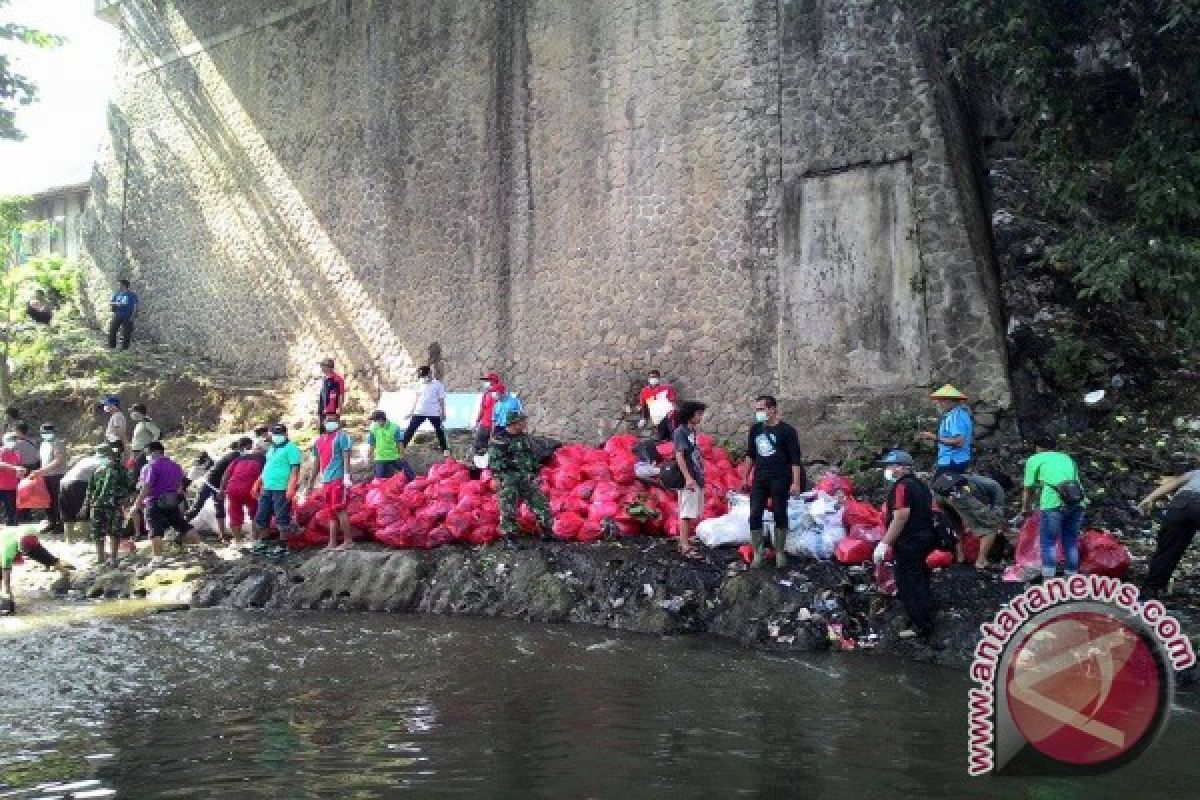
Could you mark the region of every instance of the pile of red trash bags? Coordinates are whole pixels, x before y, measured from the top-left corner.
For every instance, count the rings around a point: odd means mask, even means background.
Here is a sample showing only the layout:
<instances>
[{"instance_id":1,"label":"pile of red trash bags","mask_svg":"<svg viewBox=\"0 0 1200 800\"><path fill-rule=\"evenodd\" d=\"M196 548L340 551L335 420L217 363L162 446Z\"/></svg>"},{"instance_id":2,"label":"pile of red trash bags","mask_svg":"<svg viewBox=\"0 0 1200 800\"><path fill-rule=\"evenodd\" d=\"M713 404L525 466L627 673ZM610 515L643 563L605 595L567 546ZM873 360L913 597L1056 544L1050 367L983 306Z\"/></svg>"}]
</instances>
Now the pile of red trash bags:
<instances>
[{"instance_id":1,"label":"pile of red trash bags","mask_svg":"<svg viewBox=\"0 0 1200 800\"><path fill-rule=\"evenodd\" d=\"M448 459L432 467L428 475L408 482L402 474L349 488L347 513L357 540L373 540L398 549L428 549L451 543L482 545L499 539L499 512L490 471L484 470L478 480L472 480L467 466ZM678 535L678 507L675 493L640 481L634 474L636 435L615 435L599 448L570 443L559 448L540 472L541 486L549 501L554 520L553 535L563 541L591 542L601 538L607 520L618 535ZM711 438L702 434L696 437L705 465L705 502L703 518L725 515L727 510L726 493L740 488L744 479L725 451L714 444ZM331 514L321 493L315 493L296 508L296 521L302 530L288 542L296 548L326 545ZM523 504L516 521L524 534L537 532L537 520ZM672 445L663 442L657 450L662 459L673 457Z\"/></svg>"}]
</instances>

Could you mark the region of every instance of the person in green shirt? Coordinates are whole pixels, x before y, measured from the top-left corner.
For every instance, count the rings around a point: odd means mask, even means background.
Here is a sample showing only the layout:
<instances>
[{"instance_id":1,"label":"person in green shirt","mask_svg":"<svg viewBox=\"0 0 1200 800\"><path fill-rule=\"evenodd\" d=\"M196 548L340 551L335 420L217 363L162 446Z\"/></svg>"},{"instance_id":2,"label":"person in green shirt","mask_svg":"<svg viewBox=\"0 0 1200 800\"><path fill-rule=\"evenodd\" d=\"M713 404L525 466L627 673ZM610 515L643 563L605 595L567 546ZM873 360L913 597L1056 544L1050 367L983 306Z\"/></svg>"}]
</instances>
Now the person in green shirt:
<instances>
[{"instance_id":1,"label":"person in green shirt","mask_svg":"<svg viewBox=\"0 0 1200 800\"><path fill-rule=\"evenodd\" d=\"M288 437L288 429L283 423L277 423L270 428L271 443L259 482L261 490L253 527L255 540L264 539L273 518L282 537L286 538L294 532L291 511L291 506L296 494L299 477L299 471L303 458L300 450Z\"/></svg>"},{"instance_id":2,"label":"person in green shirt","mask_svg":"<svg viewBox=\"0 0 1200 800\"><path fill-rule=\"evenodd\" d=\"M1065 575L1078 573L1080 559L1078 541L1083 522L1084 502L1078 468L1070 456L1055 449L1056 443L1052 436L1041 436L1034 440L1036 453L1027 460L1024 473L1022 515L1029 514L1036 499L1039 513L1039 541L1042 558L1042 578L1054 578L1057 568L1057 546L1061 540L1065 562ZM1078 490L1079 498L1071 497L1074 490Z\"/></svg>"},{"instance_id":3,"label":"person in green shirt","mask_svg":"<svg viewBox=\"0 0 1200 800\"><path fill-rule=\"evenodd\" d=\"M22 534L18 531L1 531L0 536L0 570L5 598L3 610L9 614L15 613L15 605L11 581L13 568L19 555L28 558L49 569L54 569L60 572L64 583L69 581L69 575L73 567L49 553L41 543L37 536L30 534Z\"/></svg>"},{"instance_id":4,"label":"person in green shirt","mask_svg":"<svg viewBox=\"0 0 1200 800\"><path fill-rule=\"evenodd\" d=\"M403 432L395 423L389 421L384 410L377 410L370 415L371 424L367 438L369 460L373 466L373 476L378 479L386 479L399 472L403 472L409 481L415 480L415 473L404 457Z\"/></svg>"}]
</instances>

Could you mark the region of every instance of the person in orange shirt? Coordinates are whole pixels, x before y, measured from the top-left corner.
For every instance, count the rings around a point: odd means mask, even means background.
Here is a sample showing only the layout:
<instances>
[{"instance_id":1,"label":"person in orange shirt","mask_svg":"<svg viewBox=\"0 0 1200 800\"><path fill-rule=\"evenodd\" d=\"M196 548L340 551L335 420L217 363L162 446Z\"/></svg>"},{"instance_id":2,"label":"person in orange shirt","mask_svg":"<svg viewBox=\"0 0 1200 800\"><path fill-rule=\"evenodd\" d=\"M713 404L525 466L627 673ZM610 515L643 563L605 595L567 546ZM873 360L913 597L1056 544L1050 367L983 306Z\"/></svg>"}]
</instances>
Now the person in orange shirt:
<instances>
[{"instance_id":1,"label":"person in orange shirt","mask_svg":"<svg viewBox=\"0 0 1200 800\"><path fill-rule=\"evenodd\" d=\"M659 441L670 441L675 427L678 407L676 390L671 385L662 382L660 370L655 369L649 371L646 385L639 391L639 406L641 417L638 423L638 428L645 428L652 420L650 406L652 402L662 399L670 402L672 410L657 423L657 433Z\"/></svg>"}]
</instances>

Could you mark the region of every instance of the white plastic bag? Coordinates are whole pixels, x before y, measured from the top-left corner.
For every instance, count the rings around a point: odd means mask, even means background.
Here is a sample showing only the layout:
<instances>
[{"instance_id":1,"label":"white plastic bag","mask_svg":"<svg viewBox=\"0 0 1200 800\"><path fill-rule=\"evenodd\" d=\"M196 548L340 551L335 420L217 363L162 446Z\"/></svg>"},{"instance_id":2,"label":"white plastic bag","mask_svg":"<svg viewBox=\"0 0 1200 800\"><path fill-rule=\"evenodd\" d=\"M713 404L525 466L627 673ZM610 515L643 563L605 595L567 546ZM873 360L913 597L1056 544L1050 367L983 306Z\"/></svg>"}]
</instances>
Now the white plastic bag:
<instances>
[{"instance_id":1,"label":"white plastic bag","mask_svg":"<svg viewBox=\"0 0 1200 800\"><path fill-rule=\"evenodd\" d=\"M724 516L702 520L696 527L696 536L702 543L709 547L716 547L750 543L749 514L749 499L745 494L729 493L729 510Z\"/></svg>"}]
</instances>

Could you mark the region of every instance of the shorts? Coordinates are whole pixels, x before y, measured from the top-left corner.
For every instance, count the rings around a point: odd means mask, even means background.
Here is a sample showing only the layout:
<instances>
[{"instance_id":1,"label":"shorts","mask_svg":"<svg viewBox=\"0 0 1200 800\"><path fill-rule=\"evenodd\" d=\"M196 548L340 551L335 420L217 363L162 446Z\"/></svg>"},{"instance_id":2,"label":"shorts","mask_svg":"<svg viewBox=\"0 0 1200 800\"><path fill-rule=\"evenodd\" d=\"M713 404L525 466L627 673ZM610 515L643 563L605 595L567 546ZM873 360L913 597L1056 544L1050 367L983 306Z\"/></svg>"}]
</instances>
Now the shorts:
<instances>
[{"instance_id":1,"label":"shorts","mask_svg":"<svg viewBox=\"0 0 1200 800\"><path fill-rule=\"evenodd\" d=\"M180 534L184 534L192 529L184 517L181 509L177 506L166 508L161 508L156 505L152 505L144 509L145 523L151 538L163 538L169 529L174 529Z\"/></svg>"},{"instance_id":2,"label":"shorts","mask_svg":"<svg viewBox=\"0 0 1200 800\"><path fill-rule=\"evenodd\" d=\"M75 481L61 485L59 499L59 508L62 519L67 522L78 522L86 520L87 516L83 513L88 485L86 481Z\"/></svg>"},{"instance_id":3,"label":"shorts","mask_svg":"<svg viewBox=\"0 0 1200 800\"><path fill-rule=\"evenodd\" d=\"M344 511L347 507L348 500L347 493L347 488L341 479L337 479L323 484L322 491L325 502L327 508L333 511Z\"/></svg>"},{"instance_id":4,"label":"shorts","mask_svg":"<svg viewBox=\"0 0 1200 800\"><path fill-rule=\"evenodd\" d=\"M693 520L700 518L703 508L703 487L693 489L683 489L677 490L679 513L680 519Z\"/></svg>"},{"instance_id":5,"label":"shorts","mask_svg":"<svg viewBox=\"0 0 1200 800\"><path fill-rule=\"evenodd\" d=\"M253 519L257 511L257 500L250 489L243 491L231 491L227 488L225 499L226 510L230 526L236 529L240 529L247 518Z\"/></svg>"}]
</instances>

